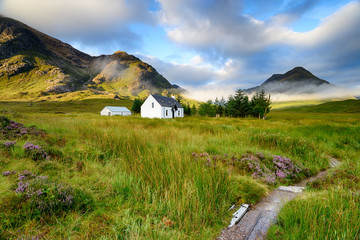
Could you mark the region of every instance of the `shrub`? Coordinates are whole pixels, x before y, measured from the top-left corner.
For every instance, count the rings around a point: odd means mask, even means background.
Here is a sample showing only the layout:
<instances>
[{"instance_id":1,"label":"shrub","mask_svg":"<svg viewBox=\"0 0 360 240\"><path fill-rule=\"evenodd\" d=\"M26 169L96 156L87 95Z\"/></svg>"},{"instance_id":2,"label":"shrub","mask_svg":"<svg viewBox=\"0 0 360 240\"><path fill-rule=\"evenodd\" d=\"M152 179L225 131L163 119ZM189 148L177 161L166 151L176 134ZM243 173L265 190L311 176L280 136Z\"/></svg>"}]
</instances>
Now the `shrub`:
<instances>
[{"instance_id":1,"label":"shrub","mask_svg":"<svg viewBox=\"0 0 360 240\"><path fill-rule=\"evenodd\" d=\"M58 216L68 211L72 210L84 213L92 210L94 205L92 197L88 194L80 190L62 183L57 183L53 181L49 180L47 176L38 176L26 170L19 174L18 173L17 184L15 190L17 201L15 202L20 202L20 208L25 211L23 212L26 217L37 218L45 217L54 215ZM13 171L8 171L3 173L5 177L17 172Z\"/></svg>"},{"instance_id":2,"label":"shrub","mask_svg":"<svg viewBox=\"0 0 360 240\"><path fill-rule=\"evenodd\" d=\"M238 164L240 168L245 169L252 174L253 177L258 178L264 181L269 184L273 184L284 181L286 179L290 179L295 178L297 174L301 172L301 169L292 162L292 160L284 156L272 155L266 158L262 153L258 153L255 155L251 153L243 154Z\"/></svg>"},{"instance_id":3,"label":"shrub","mask_svg":"<svg viewBox=\"0 0 360 240\"><path fill-rule=\"evenodd\" d=\"M0 145L0 150L1 148L4 149L5 151L9 151L14 148L14 147L16 143L16 141L8 141L4 142L4 143Z\"/></svg>"},{"instance_id":4,"label":"shrub","mask_svg":"<svg viewBox=\"0 0 360 240\"><path fill-rule=\"evenodd\" d=\"M225 163L229 168L230 171L233 166L238 169L246 172L251 174L254 178L259 179L269 184L275 184L279 182L282 182L296 178L298 173L302 172L301 168L296 165L292 160L286 157L282 156L274 155L266 156L262 153L248 153L244 154L239 158L234 156L230 157L226 154L223 157L219 155L211 155L205 152L203 153L197 153L193 152L192 156L195 161L200 161L204 162L204 165L208 167L216 167L218 162Z\"/></svg>"},{"instance_id":5,"label":"shrub","mask_svg":"<svg viewBox=\"0 0 360 240\"><path fill-rule=\"evenodd\" d=\"M4 116L0 116L0 136L4 139L13 139L21 137L27 135L31 135L38 136L43 135L46 133L42 130L38 130L35 126L28 127L28 128L23 125L23 124L10 120Z\"/></svg>"},{"instance_id":6,"label":"shrub","mask_svg":"<svg viewBox=\"0 0 360 240\"><path fill-rule=\"evenodd\" d=\"M36 161L38 160L49 159L48 153L42 149L39 145L35 145L29 142L26 142L23 147L25 151L25 155L32 158L32 159Z\"/></svg>"}]
</instances>

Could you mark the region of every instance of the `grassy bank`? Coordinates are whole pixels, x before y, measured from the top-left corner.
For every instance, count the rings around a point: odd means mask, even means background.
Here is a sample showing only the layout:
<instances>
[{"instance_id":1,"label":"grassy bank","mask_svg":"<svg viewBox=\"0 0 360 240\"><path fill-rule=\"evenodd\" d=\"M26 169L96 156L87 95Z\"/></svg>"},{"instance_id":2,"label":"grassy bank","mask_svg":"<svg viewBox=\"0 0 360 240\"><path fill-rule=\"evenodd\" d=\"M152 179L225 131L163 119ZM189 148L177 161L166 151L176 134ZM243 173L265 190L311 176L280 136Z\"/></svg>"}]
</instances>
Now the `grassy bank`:
<instances>
[{"instance_id":1,"label":"grassy bank","mask_svg":"<svg viewBox=\"0 0 360 240\"><path fill-rule=\"evenodd\" d=\"M124 117L101 117L98 113L106 103L89 100L89 102L37 103L0 103L1 108L6 116L29 127L35 125L37 129L45 129L46 135L26 134L10 140L17 142L9 149L1 148L0 171L18 171L0 179L0 207L5 210L0 216L2 238L17 238L25 236L37 236L47 238L97 239L101 238L114 239L212 239L229 223L232 214L226 210L234 203L256 203L279 183L286 184L293 183L328 167L328 156L335 157L344 162L342 171L336 181L322 182L311 188L314 194L336 194L340 191L332 191L351 181L352 176L359 177L359 172L352 169L359 169L360 114L333 113L313 113L278 111L270 113L269 120L189 117L183 119L165 120L143 119L138 116ZM23 182L49 190L48 196L58 197L57 186L64 186L74 199L73 203L52 209L55 214L38 211L38 205L31 205L33 199L15 192L19 187L18 174L26 170L33 174ZM289 159L300 170L282 177L276 165L277 159L274 155ZM29 142L39 145L50 156L43 159L27 152L23 145ZM358 203L358 198L347 200L343 212L360 210L352 202ZM286 239L287 228L278 226L271 233ZM357 226L358 222L348 224L349 229ZM39 176L47 176L46 182L39 180ZM307 199L302 199L303 205L310 206ZM9 140L2 136L1 145ZM343 225L339 224L337 232L342 231ZM289 221L284 217L284 224ZM356 185L350 189L357 189Z\"/></svg>"}]
</instances>

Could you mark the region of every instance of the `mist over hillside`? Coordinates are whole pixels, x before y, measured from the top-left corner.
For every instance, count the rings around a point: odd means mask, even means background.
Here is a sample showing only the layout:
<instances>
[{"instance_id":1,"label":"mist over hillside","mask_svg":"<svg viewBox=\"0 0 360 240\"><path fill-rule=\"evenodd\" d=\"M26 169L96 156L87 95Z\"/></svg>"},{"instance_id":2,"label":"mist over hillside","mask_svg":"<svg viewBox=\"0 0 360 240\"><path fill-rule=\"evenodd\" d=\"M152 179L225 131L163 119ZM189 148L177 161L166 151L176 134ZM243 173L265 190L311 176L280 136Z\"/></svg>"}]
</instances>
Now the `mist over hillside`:
<instances>
[{"instance_id":1,"label":"mist over hillside","mask_svg":"<svg viewBox=\"0 0 360 240\"><path fill-rule=\"evenodd\" d=\"M118 51L111 55L103 55L94 57L77 50L71 46L36 30L18 21L0 16L0 87L1 99L37 98L45 96L81 91L88 91L93 94L118 94L124 96L135 96L139 94L160 93L164 90L177 93L184 91L178 85L173 85L151 66L134 56L122 51Z\"/></svg>"},{"instance_id":2,"label":"mist over hillside","mask_svg":"<svg viewBox=\"0 0 360 240\"><path fill-rule=\"evenodd\" d=\"M332 99L354 98L356 96L360 93L360 89L347 89L336 86L325 80L319 78L304 68L302 67L295 67L295 68L283 74L275 74L265 81L259 86L247 89L245 91L250 97L257 91L263 90L272 95L272 99L276 101L294 101L309 100Z\"/></svg>"}]
</instances>

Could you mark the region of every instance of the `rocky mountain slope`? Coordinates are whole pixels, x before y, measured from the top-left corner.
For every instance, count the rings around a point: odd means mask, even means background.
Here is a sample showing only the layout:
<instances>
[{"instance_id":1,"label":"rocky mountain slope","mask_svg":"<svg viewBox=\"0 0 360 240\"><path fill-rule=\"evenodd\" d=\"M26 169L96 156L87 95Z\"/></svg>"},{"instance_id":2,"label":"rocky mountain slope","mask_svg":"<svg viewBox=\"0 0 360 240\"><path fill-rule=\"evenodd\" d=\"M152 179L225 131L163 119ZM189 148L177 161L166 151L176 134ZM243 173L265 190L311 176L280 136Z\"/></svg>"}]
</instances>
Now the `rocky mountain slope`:
<instances>
[{"instance_id":1,"label":"rocky mountain slope","mask_svg":"<svg viewBox=\"0 0 360 240\"><path fill-rule=\"evenodd\" d=\"M296 67L289 71L284 74L275 74L273 75L263 83L259 86L252 88L246 90L246 92L251 93L262 89L266 92L273 93L292 93L296 94L309 93L315 93L326 89L335 88L335 86L328 82L317 77L303 67Z\"/></svg>"},{"instance_id":2,"label":"rocky mountain slope","mask_svg":"<svg viewBox=\"0 0 360 240\"><path fill-rule=\"evenodd\" d=\"M107 94L112 93L127 96L133 96L143 92L159 93L165 89L171 92L183 90L175 85L172 85L150 65L133 56L121 51L117 52L112 55L104 55L96 57L91 56L75 49L69 45L36 30L18 21L8 18L0 17L0 94L2 99L25 98L32 98L52 94L59 94L69 92L75 92L81 90L90 90L97 93Z\"/></svg>"}]
</instances>

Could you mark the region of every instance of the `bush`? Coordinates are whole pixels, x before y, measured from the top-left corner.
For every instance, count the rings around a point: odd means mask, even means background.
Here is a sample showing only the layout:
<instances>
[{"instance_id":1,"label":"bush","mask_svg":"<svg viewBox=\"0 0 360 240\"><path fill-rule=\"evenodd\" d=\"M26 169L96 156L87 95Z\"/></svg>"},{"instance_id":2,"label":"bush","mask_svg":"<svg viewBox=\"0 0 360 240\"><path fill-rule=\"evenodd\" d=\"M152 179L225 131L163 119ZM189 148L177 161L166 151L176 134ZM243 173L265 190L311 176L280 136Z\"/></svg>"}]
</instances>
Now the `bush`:
<instances>
[{"instance_id":1,"label":"bush","mask_svg":"<svg viewBox=\"0 0 360 240\"><path fill-rule=\"evenodd\" d=\"M29 142L26 142L23 147L25 151L25 155L31 158L36 161L38 160L49 159L48 153L42 149L39 145L35 145Z\"/></svg>"},{"instance_id":2,"label":"bush","mask_svg":"<svg viewBox=\"0 0 360 240\"><path fill-rule=\"evenodd\" d=\"M293 163L291 159L283 156L273 155L266 157L261 153L255 154L250 153L246 154L243 154L237 164L241 169L244 169L251 173L253 177L260 179L264 181L269 184L274 184L278 182L283 182L287 179L291 179L295 178L297 174L301 172L301 169Z\"/></svg>"},{"instance_id":3,"label":"bush","mask_svg":"<svg viewBox=\"0 0 360 240\"><path fill-rule=\"evenodd\" d=\"M7 141L5 142L1 145L0 146L1 147L7 150L9 150L13 148L15 146L16 142L17 141Z\"/></svg>"},{"instance_id":4,"label":"bush","mask_svg":"<svg viewBox=\"0 0 360 240\"><path fill-rule=\"evenodd\" d=\"M268 184L275 184L281 182L291 181L297 178L298 174L304 172L301 168L296 165L292 160L286 157L282 156L275 155L265 156L264 154L260 153L255 154L250 152L242 155L238 158L234 156L230 157L226 154L224 156L216 155L211 155L207 153L197 153L193 152L192 155L195 161L200 161L204 163L204 165L210 167L210 166L215 167L218 165L223 165L224 163L228 166L230 171L234 166L238 171L241 170L251 174L255 179L259 179L264 182Z\"/></svg>"},{"instance_id":5,"label":"bush","mask_svg":"<svg viewBox=\"0 0 360 240\"><path fill-rule=\"evenodd\" d=\"M36 219L45 217L49 217L53 215L58 216L66 212L71 210L83 213L93 210L94 204L92 197L88 194L80 190L62 183L57 183L53 181L49 180L47 176L38 176L26 170L19 174L18 173L17 184L15 190L15 198L18 206L15 208L22 209L22 214L21 215L27 218ZM14 171L8 171L3 173L3 176L9 176L17 173Z\"/></svg>"},{"instance_id":6,"label":"bush","mask_svg":"<svg viewBox=\"0 0 360 240\"><path fill-rule=\"evenodd\" d=\"M35 128L37 127L32 126L28 128L23 125L23 124L15 122L3 116L0 116L0 136L4 139L13 139L21 137L27 135L32 135L37 136L46 134L43 130L39 130Z\"/></svg>"}]
</instances>

